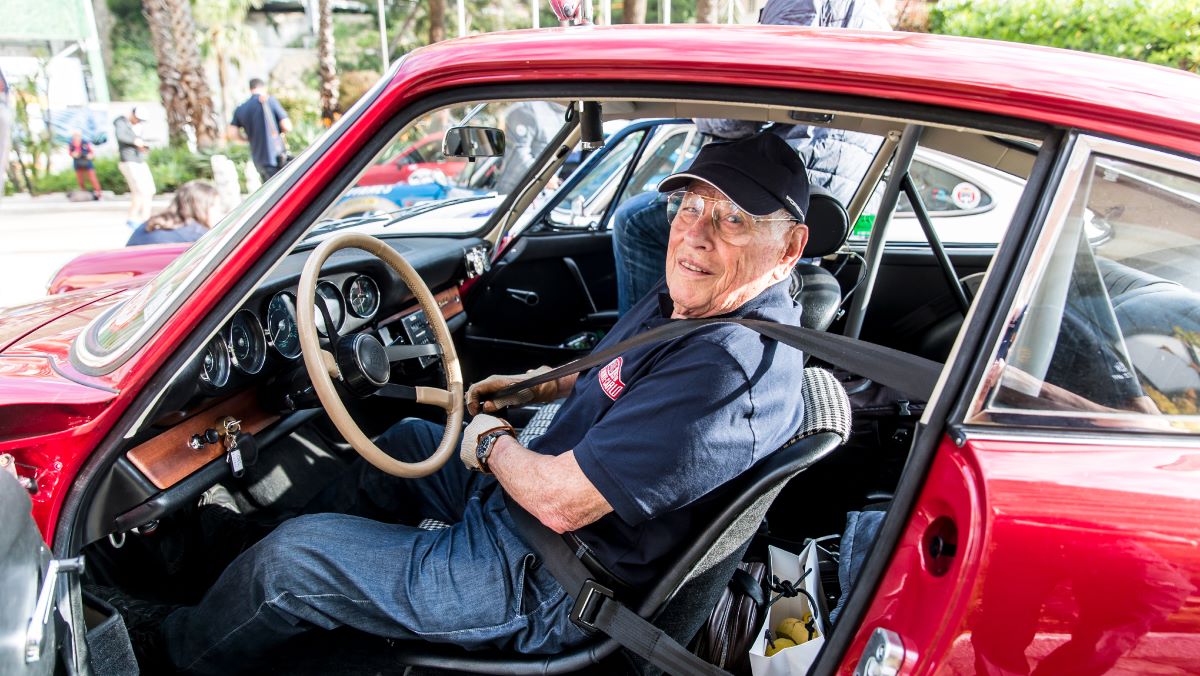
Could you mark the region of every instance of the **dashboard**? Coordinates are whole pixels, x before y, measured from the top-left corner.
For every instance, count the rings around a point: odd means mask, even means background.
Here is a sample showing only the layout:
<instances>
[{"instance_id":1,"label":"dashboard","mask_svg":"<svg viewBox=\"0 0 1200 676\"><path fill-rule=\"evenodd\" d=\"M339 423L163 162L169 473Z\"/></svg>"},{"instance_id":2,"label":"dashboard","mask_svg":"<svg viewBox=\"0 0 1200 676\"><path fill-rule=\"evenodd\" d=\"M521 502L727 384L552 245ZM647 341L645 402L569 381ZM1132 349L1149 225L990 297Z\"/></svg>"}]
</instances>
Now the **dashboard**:
<instances>
[{"instance_id":1,"label":"dashboard","mask_svg":"<svg viewBox=\"0 0 1200 676\"><path fill-rule=\"evenodd\" d=\"M285 363L297 361L301 354L296 315L296 287L289 287L264 298L257 298L237 312L232 319L207 345L200 364L199 381L201 389L209 393L218 393L233 381L260 374L269 361ZM317 298L316 327L320 338L329 339L331 335L325 318L333 327L332 334L340 336L370 328L382 305L381 285L372 274L350 272L320 277L316 289Z\"/></svg>"},{"instance_id":2,"label":"dashboard","mask_svg":"<svg viewBox=\"0 0 1200 676\"><path fill-rule=\"evenodd\" d=\"M242 430L261 438L263 444L321 409L301 358L296 315L296 288L309 252L301 250L288 255L247 298L208 341L202 351L178 374L147 418L151 422L136 433L99 488L96 510L90 510L85 528L87 541L143 524L194 501L198 494L228 473L224 440L217 440L218 421L235 419ZM379 259L355 248L336 252L325 263L318 278L317 329L323 340L370 331L386 345L430 343L435 339L426 316L398 275ZM385 240L413 266L433 293L440 311L453 333L467 324L458 284L478 274L477 262L486 251L486 242L475 238L453 239L429 237ZM393 382L442 385L438 356L426 355L393 365Z\"/></svg>"}]
</instances>

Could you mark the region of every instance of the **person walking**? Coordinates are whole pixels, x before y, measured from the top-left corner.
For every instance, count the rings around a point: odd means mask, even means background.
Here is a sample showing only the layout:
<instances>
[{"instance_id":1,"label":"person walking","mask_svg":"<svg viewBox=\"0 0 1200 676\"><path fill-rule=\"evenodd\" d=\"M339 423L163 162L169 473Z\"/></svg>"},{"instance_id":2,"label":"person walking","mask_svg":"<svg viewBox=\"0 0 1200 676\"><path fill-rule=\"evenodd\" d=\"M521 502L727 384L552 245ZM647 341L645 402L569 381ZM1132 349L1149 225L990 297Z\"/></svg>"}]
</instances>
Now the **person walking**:
<instances>
[{"instance_id":1,"label":"person walking","mask_svg":"<svg viewBox=\"0 0 1200 676\"><path fill-rule=\"evenodd\" d=\"M151 217L134 231L125 246L168 243L193 242L209 231L223 217L225 212L219 192L212 183L202 180L194 180L183 184L177 190L172 201L165 210Z\"/></svg>"},{"instance_id":2,"label":"person walking","mask_svg":"<svg viewBox=\"0 0 1200 676\"><path fill-rule=\"evenodd\" d=\"M131 228L135 228L149 218L151 211L151 204L156 191L154 179L146 162L149 148L142 135L143 118L138 107L134 107L128 116L120 116L113 120L119 152L119 169L129 188L131 199L126 224Z\"/></svg>"},{"instance_id":3,"label":"person walking","mask_svg":"<svg viewBox=\"0 0 1200 676\"><path fill-rule=\"evenodd\" d=\"M68 146L69 153L72 158L78 185L81 191L86 191L85 178L90 179L91 191L94 200L101 200L101 190L94 166L94 150L91 143L82 137L82 132L77 129L72 132L71 140Z\"/></svg>"},{"instance_id":4,"label":"person walking","mask_svg":"<svg viewBox=\"0 0 1200 676\"><path fill-rule=\"evenodd\" d=\"M230 140L246 139L251 147L251 155L256 168L264 182L280 170L287 160L286 139L284 135L292 130L291 121L279 101L268 93L264 81L256 77L249 82L251 96L235 110L226 134Z\"/></svg>"}]
</instances>

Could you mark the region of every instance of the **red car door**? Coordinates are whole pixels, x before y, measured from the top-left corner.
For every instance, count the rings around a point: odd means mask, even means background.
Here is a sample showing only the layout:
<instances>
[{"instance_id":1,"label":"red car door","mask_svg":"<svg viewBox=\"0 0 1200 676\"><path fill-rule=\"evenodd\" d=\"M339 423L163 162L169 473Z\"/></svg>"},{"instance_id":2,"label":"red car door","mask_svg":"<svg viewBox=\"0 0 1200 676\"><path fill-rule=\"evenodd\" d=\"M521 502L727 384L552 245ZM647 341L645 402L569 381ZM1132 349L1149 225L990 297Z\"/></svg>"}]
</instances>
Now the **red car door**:
<instances>
[{"instance_id":1,"label":"red car door","mask_svg":"<svg viewBox=\"0 0 1200 676\"><path fill-rule=\"evenodd\" d=\"M1200 161L1084 135L1071 142L1059 163L1062 174L1024 247L1017 233L1007 245L1017 263L975 360L950 358L949 364L976 362L949 417L946 435L937 444L908 519L875 590L855 590L867 606L857 632L840 661L840 673L962 673L1021 674L1200 673L1200 446L1193 435L1200 423L1200 228ZM1002 250L987 285L1003 283ZM986 318L968 318L967 328L989 325ZM956 381L952 374L943 376L944 388Z\"/></svg>"}]
</instances>

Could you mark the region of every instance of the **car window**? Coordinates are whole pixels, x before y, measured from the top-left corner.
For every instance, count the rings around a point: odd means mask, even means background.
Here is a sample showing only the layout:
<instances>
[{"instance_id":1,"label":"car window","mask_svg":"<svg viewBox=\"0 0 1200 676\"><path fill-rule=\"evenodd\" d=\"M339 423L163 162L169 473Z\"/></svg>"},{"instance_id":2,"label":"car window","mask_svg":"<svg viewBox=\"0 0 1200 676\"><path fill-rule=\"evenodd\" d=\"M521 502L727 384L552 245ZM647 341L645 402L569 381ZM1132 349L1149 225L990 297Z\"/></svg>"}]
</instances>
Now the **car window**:
<instances>
[{"instance_id":1,"label":"car window","mask_svg":"<svg viewBox=\"0 0 1200 676\"><path fill-rule=\"evenodd\" d=\"M659 183L668 176L689 166L702 144L703 136L692 128L672 129L664 136L663 140L651 149L633 174L622 198L627 199L646 192L656 191Z\"/></svg>"},{"instance_id":2,"label":"car window","mask_svg":"<svg viewBox=\"0 0 1200 676\"><path fill-rule=\"evenodd\" d=\"M1115 413L1154 416L1200 415L1200 260L1200 168L1192 176L1107 154L1095 153L1087 157L1070 203L1045 257L1046 265L1017 321L1014 336L993 367L998 382L987 405L991 410L1044 411L1101 414Z\"/></svg>"},{"instance_id":3,"label":"car window","mask_svg":"<svg viewBox=\"0 0 1200 676\"><path fill-rule=\"evenodd\" d=\"M549 216L551 224L558 227L589 228L598 225L611 194L603 189L617 181L620 171L627 167L643 138L644 132L640 131L626 135L613 147L605 148L599 162L585 167L589 171L578 178L578 182L565 193Z\"/></svg>"},{"instance_id":4,"label":"car window","mask_svg":"<svg viewBox=\"0 0 1200 676\"><path fill-rule=\"evenodd\" d=\"M350 186L323 212L317 233L336 228L349 219L370 219L373 224L387 227L390 233L469 233L479 228L499 201L488 197L502 196L517 188L534 161L563 125L565 107L555 102L535 100L468 104L432 111L406 126L383 147ZM503 129L506 143L503 156L478 158L446 157L441 148L444 134L450 127L465 124Z\"/></svg>"},{"instance_id":5,"label":"car window","mask_svg":"<svg viewBox=\"0 0 1200 676\"><path fill-rule=\"evenodd\" d=\"M910 173L917 191L930 215L960 215L966 213L972 213L987 209L992 203L992 197L986 190L968 178L940 167L934 166L925 161L915 159L910 169ZM902 193L897 206L897 213L912 213L914 209L907 196Z\"/></svg>"},{"instance_id":6,"label":"car window","mask_svg":"<svg viewBox=\"0 0 1200 676\"><path fill-rule=\"evenodd\" d=\"M943 244L966 246L997 246L1002 239L1024 186L1022 179L970 161L925 147L918 147L911 166L910 173L917 191L930 217L934 231ZM910 202L902 192L888 230L888 242L926 244L927 240ZM884 186L882 181L878 186L864 213L856 222L850 238L850 242L865 243L873 228Z\"/></svg>"}]
</instances>

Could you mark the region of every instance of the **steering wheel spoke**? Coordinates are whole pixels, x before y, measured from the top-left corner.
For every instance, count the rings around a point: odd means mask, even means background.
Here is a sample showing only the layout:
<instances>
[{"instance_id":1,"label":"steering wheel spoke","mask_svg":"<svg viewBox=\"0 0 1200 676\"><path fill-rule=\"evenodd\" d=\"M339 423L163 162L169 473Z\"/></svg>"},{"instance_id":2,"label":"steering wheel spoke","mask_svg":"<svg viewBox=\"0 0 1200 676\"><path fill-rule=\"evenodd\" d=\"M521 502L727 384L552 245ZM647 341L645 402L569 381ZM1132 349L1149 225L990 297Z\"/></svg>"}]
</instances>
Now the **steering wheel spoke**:
<instances>
[{"instance_id":1,"label":"steering wheel spoke","mask_svg":"<svg viewBox=\"0 0 1200 676\"><path fill-rule=\"evenodd\" d=\"M320 358L330 378L336 380L342 380L342 376L341 371L333 354L323 348L320 352Z\"/></svg>"},{"instance_id":2,"label":"steering wheel spoke","mask_svg":"<svg viewBox=\"0 0 1200 676\"><path fill-rule=\"evenodd\" d=\"M453 410L456 406L461 404L462 396L455 397L450 391L440 388L419 386L415 388L416 392L416 401L420 403L433 405L448 411Z\"/></svg>"},{"instance_id":3,"label":"steering wheel spoke","mask_svg":"<svg viewBox=\"0 0 1200 676\"><path fill-rule=\"evenodd\" d=\"M394 362L428 356L441 356L443 352L440 345L433 343L417 345L396 344L385 347L387 358L389 362Z\"/></svg>"},{"instance_id":4,"label":"steering wheel spoke","mask_svg":"<svg viewBox=\"0 0 1200 676\"><path fill-rule=\"evenodd\" d=\"M411 401L417 401L418 397L417 387L389 383L375 392L374 396L378 396L384 398Z\"/></svg>"}]
</instances>

